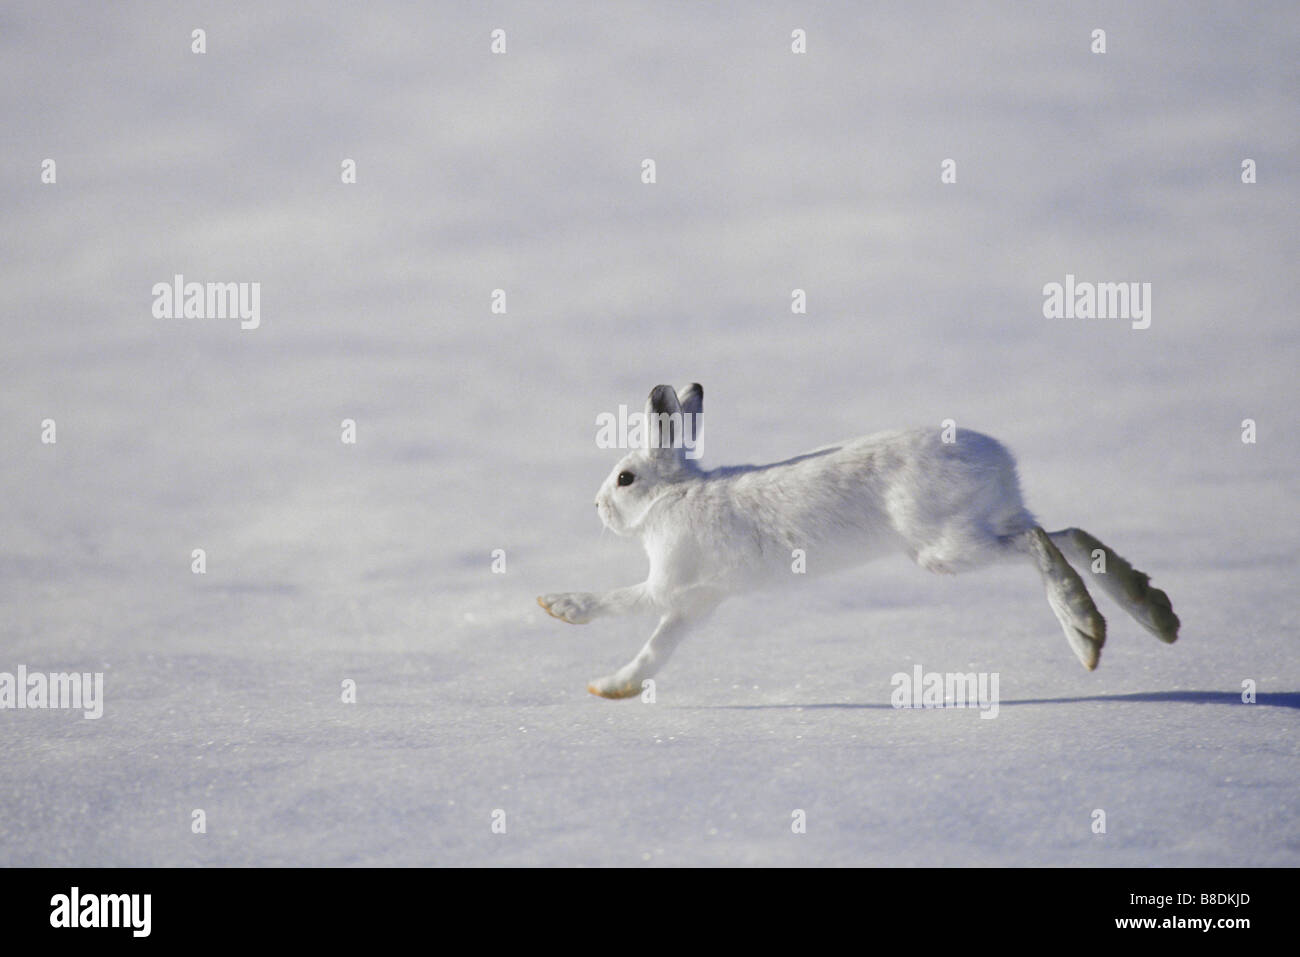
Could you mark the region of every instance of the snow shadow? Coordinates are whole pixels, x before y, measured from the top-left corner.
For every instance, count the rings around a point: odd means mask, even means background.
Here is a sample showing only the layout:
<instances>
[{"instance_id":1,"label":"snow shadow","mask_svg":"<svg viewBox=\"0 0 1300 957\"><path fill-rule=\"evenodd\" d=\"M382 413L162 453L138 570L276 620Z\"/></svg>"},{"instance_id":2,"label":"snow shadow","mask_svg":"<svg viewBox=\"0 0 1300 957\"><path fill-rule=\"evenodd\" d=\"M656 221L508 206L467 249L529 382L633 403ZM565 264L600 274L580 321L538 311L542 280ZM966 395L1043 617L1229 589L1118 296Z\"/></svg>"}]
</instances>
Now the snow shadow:
<instances>
[{"instance_id":1,"label":"snow shadow","mask_svg":"<svg viewBox=\"0 0 1300 957\"><path fill-rule=\"evenodd\" d=\"M1162 703L1168 702L1198 704L1243 705L1240 692L1228 691L1170 690L1121 694L1001 700L999 706L1066 704L1093 702L1129 702ZM806 703L699 706L693 707L703 710L831 709L866 709L899 710L889 703ZM1256 706L1268 706L1300 709L1300 691L1257 694Z\"/></svg>"}]
</instances>

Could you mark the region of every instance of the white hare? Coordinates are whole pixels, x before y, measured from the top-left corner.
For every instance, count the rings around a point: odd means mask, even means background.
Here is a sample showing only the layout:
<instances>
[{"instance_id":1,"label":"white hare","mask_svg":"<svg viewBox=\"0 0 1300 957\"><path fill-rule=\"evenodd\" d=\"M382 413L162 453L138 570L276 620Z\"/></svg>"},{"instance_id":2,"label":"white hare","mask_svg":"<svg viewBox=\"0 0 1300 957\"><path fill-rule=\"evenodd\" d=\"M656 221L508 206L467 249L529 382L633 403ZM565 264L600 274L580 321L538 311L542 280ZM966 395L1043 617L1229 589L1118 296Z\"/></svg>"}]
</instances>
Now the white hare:
<instances>
[{"instance_id":1,"label":"white hare","mask_svg":"<svg viewBox=\"0 0 1300 957\"><path fill-rule=\"evenodd\" d=\"M791 576L792 550L804 549L811 570L839 570L897 550L932 572L953 573L1011 557L1029 561L1039 569L1050 604L1074 653L1088 670L1096 668L1105 637L1105 623L1071 561L1143 626L1165 642L1175 642L1180 623L1165 592L1150 586L1148 577L1082 529L1045 533L1022 503L1013 457L999 442L976 432L961 429L946 439L938 429L885 432L832 445L778 463L703 470L686 453L700 433L703 388L693 383L680 394L661 384L651 392L646 408L651 441L621 459L597 492L596 505L604 525L618 534L641 538L651 564L646 582L604 593L566 593L541 596L537 602L551 615L576 625L604 615L653 610L661 615L653 634L634 659L614 673L589 683L588 691L609 698L631 697L661 667L689 629L703 621L724 598Z\"/></svg>"}]
</instances>

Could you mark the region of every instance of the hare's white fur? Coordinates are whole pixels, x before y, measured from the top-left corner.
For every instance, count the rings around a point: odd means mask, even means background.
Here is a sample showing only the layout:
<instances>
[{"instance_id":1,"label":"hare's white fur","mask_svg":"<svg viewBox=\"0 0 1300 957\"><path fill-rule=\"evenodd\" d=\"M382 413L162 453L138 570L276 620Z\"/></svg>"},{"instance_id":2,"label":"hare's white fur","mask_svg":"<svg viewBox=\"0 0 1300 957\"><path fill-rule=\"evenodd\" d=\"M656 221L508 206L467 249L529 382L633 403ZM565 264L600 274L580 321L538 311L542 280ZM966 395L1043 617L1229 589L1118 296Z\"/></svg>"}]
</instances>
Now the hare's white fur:
<instances>
[{"instance_id":1,"label":"hare's white fur","mask_svg":"<svg viewBox=\"0 0 1300 957\"><path fill-rule=\"evenodd\" d=\"M1168 643L1176 640L1179 623L1164 592L1149 586L1149 578L1087 533L1074 528L1046 534L1023 505L1013 457L996 439L965 429L947 437L938 429L887 432L830 445L775 464L702 470L685 453L683 434L698 436L702 415L702 388L694 383L678 395L669 385L653 389L645 413L652 423L650 447L631 452L618 463L598 491L596 505L603 523L617 534L640 537L651 563L646 582L605 593L568 593L543 596L537 600L551 615L571 623L584 623L602 615L654 610L662 616L653 635L635 658L616 672L589 684L590 692L614 699L636 695L686 634L727 597L791 577L794 549L805 551L809 573L837 571L899 550L930 572L955 573L1011 557L1031 561L1040 571L1050 604L1075 654L1090 671L1097 666L1106 626L1067 555L1142 625ZM1104 572L1092 572L1098 549L1105 555Z\"/></svg>"}]
</instances>

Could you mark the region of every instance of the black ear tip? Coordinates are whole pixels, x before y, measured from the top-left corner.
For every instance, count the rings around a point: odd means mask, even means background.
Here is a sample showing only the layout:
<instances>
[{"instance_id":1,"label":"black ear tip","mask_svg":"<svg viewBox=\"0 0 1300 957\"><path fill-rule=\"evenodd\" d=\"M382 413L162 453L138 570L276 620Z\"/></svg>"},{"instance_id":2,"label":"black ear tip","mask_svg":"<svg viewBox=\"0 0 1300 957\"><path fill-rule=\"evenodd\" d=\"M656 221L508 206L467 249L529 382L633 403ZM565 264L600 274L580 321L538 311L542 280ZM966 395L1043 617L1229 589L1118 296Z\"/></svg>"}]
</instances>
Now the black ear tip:
<instances>
[{"instance_id":1,"label":"black ear tip","mask_svg":"<svg viewBox=\"0 0 1300 957\"><path fill-rule=\"evenodd\" d=\"M675 390L669 385L662 384L656 386L651 390L650 397L653 399L663 398L669 395L676 396Z\"/></svg>"}]
</instances>

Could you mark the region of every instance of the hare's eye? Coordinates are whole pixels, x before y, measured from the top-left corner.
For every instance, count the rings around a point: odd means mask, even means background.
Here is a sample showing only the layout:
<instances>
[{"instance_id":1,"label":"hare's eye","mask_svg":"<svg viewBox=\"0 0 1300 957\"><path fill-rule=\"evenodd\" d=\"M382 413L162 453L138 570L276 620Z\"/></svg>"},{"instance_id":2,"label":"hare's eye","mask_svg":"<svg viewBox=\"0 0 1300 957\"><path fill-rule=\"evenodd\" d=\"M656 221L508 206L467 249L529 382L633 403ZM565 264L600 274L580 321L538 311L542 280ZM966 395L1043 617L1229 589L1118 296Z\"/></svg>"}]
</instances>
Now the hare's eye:
<instances>
[{"instance_id":1,"label":"hare's eye","mask_svg":"<svg viewBox=\"0 0 1300 957\"><path fill-rule=\"evenodd\" d=\"M620 486L626 486L631 485L635 477L630 471L621 471L617 478L617 484Z\"/></svg>"}]
</instances>

